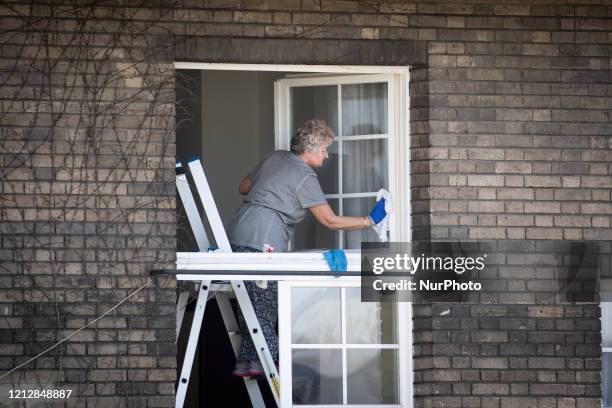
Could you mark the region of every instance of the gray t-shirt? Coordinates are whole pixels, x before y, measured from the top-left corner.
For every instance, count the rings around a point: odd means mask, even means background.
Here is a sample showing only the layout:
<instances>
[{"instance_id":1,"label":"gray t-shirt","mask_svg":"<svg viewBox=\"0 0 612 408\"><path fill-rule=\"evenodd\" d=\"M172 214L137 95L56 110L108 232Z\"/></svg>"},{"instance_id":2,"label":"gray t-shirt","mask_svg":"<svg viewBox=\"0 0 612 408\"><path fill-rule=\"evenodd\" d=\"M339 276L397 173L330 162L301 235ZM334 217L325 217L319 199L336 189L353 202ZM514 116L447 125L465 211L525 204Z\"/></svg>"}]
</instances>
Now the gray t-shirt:
<instances>
[{"instance_id":1,"label":"gray t-shirt","mask_svg":"<svg viewBox=\"0 0 612 408\"><path fill-rule=\"evenodd\" d=\"M264 251L264 246L268 244L274 247L274 252L286 252L288 242L293 234L293 225L302 221L305 217L307 208L327 203L316 174L312 168L305 163L296 155L288 151L278 150L270 153L248 174L253 184L242 205L234 216L229 227L229 239L232 244L245 246Z\"/></svg>"}]
</instances>

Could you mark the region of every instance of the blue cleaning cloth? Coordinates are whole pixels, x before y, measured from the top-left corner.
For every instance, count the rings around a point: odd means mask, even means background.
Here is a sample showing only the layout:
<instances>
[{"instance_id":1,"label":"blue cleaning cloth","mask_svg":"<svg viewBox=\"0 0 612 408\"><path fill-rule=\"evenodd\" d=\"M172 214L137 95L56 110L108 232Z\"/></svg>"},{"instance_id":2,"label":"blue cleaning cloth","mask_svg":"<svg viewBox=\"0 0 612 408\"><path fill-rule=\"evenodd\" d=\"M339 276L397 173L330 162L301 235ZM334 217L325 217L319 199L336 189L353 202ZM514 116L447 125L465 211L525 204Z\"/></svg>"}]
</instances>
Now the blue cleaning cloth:
<instances>
[{"instance_id":1,"label":"blue cleaning cloth","mask_svg":"<svg viewBox=\"0 0 612 408\"><path fill-rule=\"evenodd\" d=\"M323 253L324 256L329 267L332 272L336 272L335 275L341 275L337 272L347 271L347 259L345 254L343 250L339 249L333 249Z\"/></svg>"},{"instance_id":2,"label":"blue cleaning cloth","mask_svg":"<svg viewBox=\"0 0 612 408\"><path fill-rule=\"evenodd\" d=\"M375 207L371 210L370 215L370 217L374 223L375 224L377 224L381 222L387 214L385 210L385 199L384 197L377 201Z\"/></svg>"}]
</instances>

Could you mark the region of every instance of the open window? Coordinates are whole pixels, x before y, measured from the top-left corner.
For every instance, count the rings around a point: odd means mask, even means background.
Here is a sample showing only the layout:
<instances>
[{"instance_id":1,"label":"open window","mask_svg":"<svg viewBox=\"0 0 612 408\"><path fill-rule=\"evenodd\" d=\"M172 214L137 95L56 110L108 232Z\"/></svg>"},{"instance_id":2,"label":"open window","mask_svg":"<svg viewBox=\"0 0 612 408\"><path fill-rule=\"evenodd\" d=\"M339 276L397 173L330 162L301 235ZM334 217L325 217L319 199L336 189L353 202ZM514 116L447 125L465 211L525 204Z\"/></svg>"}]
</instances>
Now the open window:
<instances>
[{"instance_id":1,"label":"open window","mask_svg":"<svg viewBox=\"0 0 612 408\"><path fill-rule=\"evenodd\" d=\"M385 188L393 194L394 212L390 220L389 239L396 241L410 241L410 208L408 110L408 69L399 67L241 66L237 64L201 64L181 63L176 66L189 71L189 77L200 83L189 117L188 132L177 133L177 159L200 156L225 228L243 199L236 191L240 180L271 149L288 149L291 136L307 119L318 118L326 120L338 137L330 148L330 158L317 173L329 203L339 215L366 215L373 206L378 189ZM359 278L325 279L311 279L280 282L279 303L279 341L281 352L281 407L316 406L411 407L411 328L410 305L403 303L360 303ZM340 248L355 252L363 241L375 241L379 238L371 231L329 232L310 218L297 226L292 251ZM183 234L182 251L190 251L194 248ZM333 323L329 328L313 327L322 322L321 316L325 316L326 324ZM248 269L248 265L236 263L235 267Z\"/></svg>"},{"instance_id":2,"label":"open window","mask_svg":"<svg viewBox=\"0 0 612 408\"><path fill-rule=\"evenodd\" d=\"M341 215L366 215L372 207L378 190L384 187L393 194L394 213L391 217L389 238L394 241L410 241L410 172L408 88L408 69L400 67L373 67L250 65L243 68L238 64L212 64L178 63L177 87L187 88L186 100L177 101L177 159L184 159L200 155L226 229L243 198L237 191L238 182L272 149L288 149L291 136L307 119L318 118L326 120L337 136L324 167L316 171L329 204ZM297 226L292 249L342 248L349 249L359 248L360 242L377 239L372 230L331 232L318 224L310 217ZM179 247L183 251L193 250L195 246L181 242L188 238L183 235ZM189 78L186 83L179 78Z\"/></svg>"}]
</instances>

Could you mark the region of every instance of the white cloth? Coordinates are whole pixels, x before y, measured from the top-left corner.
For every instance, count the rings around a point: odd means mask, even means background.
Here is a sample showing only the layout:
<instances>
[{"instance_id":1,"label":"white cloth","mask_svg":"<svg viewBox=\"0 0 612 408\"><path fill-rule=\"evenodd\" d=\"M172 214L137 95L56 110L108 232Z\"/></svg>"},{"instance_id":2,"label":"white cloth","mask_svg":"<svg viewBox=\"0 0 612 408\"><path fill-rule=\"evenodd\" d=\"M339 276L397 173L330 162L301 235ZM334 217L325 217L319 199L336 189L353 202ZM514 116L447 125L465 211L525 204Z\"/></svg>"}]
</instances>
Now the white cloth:
<instances>
[{"instance_id":1,"label":"white cloth","mask_svg":"<svg viewBox=\"0 0 612 408\"><path fill-rule=\"evenodd\" d=\"M390 192L385 189L380 189L377 194L376 199L377 203L381 198L385 198L385 212L388 214L377 224L372 225L372 227L377 234L381 242L388 242L389 220L389 214L393 213L392 196Z\"/></svg>"}]
</instances>

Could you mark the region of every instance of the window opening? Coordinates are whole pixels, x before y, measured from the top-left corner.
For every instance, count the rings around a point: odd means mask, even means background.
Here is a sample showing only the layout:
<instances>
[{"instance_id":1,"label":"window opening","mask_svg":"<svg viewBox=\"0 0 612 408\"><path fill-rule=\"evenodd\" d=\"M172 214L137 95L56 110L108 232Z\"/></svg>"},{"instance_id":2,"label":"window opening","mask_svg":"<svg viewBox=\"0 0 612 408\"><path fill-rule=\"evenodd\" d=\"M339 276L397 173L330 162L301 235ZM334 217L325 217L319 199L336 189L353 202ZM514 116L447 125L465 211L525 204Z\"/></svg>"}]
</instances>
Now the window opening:
<instances>
[{"instance_id":1,"label":"window opening","mask_svg":"<svg viewBox=\"0 0 612 408\"><path fill-rule=\"evenodd\" d=\"M202 64L176 63L177 68L189 69L189 77L201 79L201 87L190 94L195 95L196 116L186 120L190 123L185 139L177 132L177 153L195 148L199 152L190 152L191 157L200 154L226 229L232 214L243 198L232 195L242 177L269 151L275 148L288 149L290 137L306 119L324 118L338 136L330 151L333 158L318 172L321 184L332 207L341 215L360 215L369 211L379 188L383 187L395 194L396 212L391 224L390 239L395 240L410 240L409 207L408 77L406 69L386 67L324 67L314 75L312 66L246 66L247 70L238 64ZM330 299L339 307L334 318L340 320L339 338L311 341L280 334L281 349L288 347L296 353L296 363L304 360L306 367L323 354L327 357L318 369L319 377L326 376L335 369L337 389L327 388L321 396L323 401L340 401L339 405L362 404L404 407L409 403L407 384L411 384L411 354L407 340L411 336L407 305L365 304L356 301L359 291L357 280L343 279L341 283L311 279L306 285L333 295ZM375 236L358 231L324 235L311 229L295 249L340 247L357 249L362 240L374 240ZM311 377L287 371L280 384L294 386L300 401L314 401L306 388ZM300 282L291 281L297 292L285 291L285 297L296 304L309 292L307 287L300 288ZM288 317L298 332L301 324L308 328L308 316L316 307ZM286 312L279 300L279 319L287 322ZM211 89L227 97L221 102L210 95ZM377 365L376 370L362 370L365 361ZM232 81L232 71L236 71L241 81ZM235 120L213 122L221 117L241 119ZM232 95L239 97L234 104L226 100ZM295 403L292 398L282 407L288 407ZM206 73L215 75L214 79L205 80ZM229 168L239 166L241 162L245 168ZM372 315L379 318L363 319ZM367 396L364 387L370 390Z\"/></svg>"}]
</instances>

